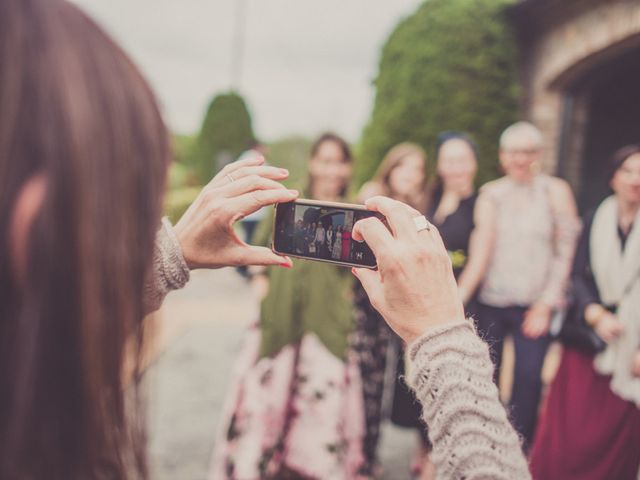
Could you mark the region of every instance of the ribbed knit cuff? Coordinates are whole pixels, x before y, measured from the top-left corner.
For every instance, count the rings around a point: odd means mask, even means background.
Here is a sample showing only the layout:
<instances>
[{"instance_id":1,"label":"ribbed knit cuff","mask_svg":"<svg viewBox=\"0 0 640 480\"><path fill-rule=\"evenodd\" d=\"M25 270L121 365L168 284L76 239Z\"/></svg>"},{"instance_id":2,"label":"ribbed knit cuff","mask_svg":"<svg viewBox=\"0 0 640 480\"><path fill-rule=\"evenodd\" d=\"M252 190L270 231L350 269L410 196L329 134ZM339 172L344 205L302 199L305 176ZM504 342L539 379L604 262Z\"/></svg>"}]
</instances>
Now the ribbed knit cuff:
<instances>
[{"instance_id":1,"label":"ribbed knit cuff","mask_svg":"<svg viewBox=\"0 0 640 480\"><path fill-rule=\"evenodd\" d=\"M182 253L181 247L169 220L166 217L162 219L161 226L156 236L152 267L145 285L143 303L145 313L149 313L159 308L166 295L171 291L182 288L188 281L190 277L190 272Z\"/></svg>"},{"instance_id":2,"label":"ribbed knit cuff","mask_svg":"<svg viewBox=\"0 0 640 480\"><path fill-rule=\"evenodd\" d=\"M163 217L161 224L161 228L157 236L156 248L160 250L160 255L163 274L166 283L170 290L180 289L187 283L190 277L190 271L186 262L183 256L181 248L173 227L167 217Z\"/></svg>"}]
</instances>

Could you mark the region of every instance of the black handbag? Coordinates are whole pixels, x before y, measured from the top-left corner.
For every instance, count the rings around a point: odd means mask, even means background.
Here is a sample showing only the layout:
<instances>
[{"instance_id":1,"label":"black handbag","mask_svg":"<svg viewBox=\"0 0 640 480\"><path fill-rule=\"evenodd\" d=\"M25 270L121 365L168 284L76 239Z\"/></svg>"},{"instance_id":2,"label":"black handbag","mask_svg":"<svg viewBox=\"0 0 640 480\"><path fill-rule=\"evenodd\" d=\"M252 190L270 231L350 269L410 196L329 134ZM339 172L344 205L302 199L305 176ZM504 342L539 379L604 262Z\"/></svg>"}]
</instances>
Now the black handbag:
<instances>
[{"instance_id":1,"label":"black handbag","mask_svg":"<svg viewBox=\"0 0 640 480\"><path fill-rule=\"evenodd\" d=\"M557 337L565 346L576 349L588 354L596 354L602 351L606 348L607 344L594 330L591 326L586 323L583 312L580 312L576 303L573 301L567 312Z\"/></svg>"}]
</instances>

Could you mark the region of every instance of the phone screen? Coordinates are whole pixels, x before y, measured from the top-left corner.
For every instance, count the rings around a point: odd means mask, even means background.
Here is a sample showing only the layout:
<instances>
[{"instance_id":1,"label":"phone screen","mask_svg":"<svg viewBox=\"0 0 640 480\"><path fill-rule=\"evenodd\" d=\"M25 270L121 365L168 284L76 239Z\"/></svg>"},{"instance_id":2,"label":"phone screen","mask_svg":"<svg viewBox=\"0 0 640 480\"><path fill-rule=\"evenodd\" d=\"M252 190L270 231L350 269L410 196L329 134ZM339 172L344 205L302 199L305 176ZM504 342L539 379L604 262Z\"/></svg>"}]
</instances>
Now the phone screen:
<instances>
[{"instance_id":1,"label":"phone screen","mask_svg":"<svg viewBox=\"0 0 640 480\"><path fill-rule=\"evenodd\" d=\"M367 210L362 206L325 203L300 200L293 202L278 204L276 208L273 243L273 249L278 253L308 259L329 262L341 265L376 268L376 257L366 243L354 241L352 237L353 226L358 220L374 216L383 219L381 214Z\"/></svg>"}]
</instances>

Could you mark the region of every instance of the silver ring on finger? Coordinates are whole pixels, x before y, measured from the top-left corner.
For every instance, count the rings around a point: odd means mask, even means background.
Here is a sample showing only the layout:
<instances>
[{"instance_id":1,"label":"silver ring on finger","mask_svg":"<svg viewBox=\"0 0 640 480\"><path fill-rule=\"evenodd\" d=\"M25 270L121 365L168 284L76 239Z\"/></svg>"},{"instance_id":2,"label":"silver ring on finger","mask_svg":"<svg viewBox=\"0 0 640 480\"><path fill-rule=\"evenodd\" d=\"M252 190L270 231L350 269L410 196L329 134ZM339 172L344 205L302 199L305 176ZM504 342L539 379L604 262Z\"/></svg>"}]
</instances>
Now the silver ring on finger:
<instances>
[{"instance_id":1,"label":"silver ring on finger","mask_svg":"<svg viewBox=\"0 0 640 480\"><path fill-rule=\"evenodd\" d=\"M431 224L426 218L423 214L422 216L418 216L413 218L414 223L418 232L425 231L423 230L430 231L431 229Z\"/></svg>"},{"instance_id":2,"label":"silver ring on finger","mask_svg":"<svg viewBox=\"0 0 640 480\"><path fill-rule=\"evenodd\" d=\"M231 174L226 174L225 177L229 182L230 183L231 183L236 180L235 179Z\"/></svg>"}]
</instances>

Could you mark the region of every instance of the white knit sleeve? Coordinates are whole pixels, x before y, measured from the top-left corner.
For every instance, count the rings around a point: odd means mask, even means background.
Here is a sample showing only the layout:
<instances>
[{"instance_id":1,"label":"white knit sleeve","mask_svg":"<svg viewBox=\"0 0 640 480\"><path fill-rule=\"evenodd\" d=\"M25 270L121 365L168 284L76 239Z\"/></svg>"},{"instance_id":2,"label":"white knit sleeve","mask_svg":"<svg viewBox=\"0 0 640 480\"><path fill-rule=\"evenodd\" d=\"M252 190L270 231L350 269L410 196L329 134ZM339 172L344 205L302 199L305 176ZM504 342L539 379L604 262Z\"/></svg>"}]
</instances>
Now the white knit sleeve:
<instances>
[{"instance_id":1,"label":"white knit sleeve","mask_svg":"<svg viewBox=\"0 0 640 480\"><path fill-rule=\"evenodd\" d=\"M439 479L494 479L515 480L531 478L518 435L510 424L504 407L500 402L497 388L493 381L493 368L487 344L479 338L471 322L465 320L430 330L411 344L408 348L410 360L409 381L423 407L423 417L429 428L429 436L433 446L433 459Z\"/></svg>"}]
</instances>

